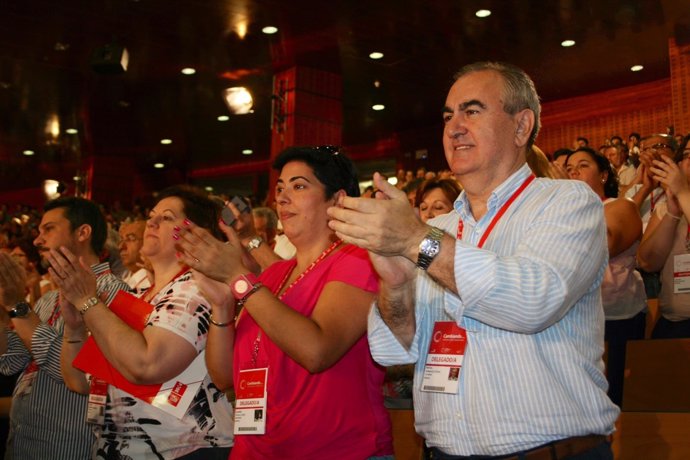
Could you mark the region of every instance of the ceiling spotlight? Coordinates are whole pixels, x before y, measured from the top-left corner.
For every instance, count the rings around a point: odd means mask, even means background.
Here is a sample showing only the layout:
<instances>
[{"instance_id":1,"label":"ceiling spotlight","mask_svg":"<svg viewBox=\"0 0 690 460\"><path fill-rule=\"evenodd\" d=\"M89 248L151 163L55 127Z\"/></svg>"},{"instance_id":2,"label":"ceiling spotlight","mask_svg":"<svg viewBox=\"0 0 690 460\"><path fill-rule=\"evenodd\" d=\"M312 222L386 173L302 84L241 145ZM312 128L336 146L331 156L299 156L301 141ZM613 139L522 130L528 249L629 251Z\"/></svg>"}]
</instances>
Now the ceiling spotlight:
<instances>
[{"instance_id":1,"label":"ceiling spotlight","mask_svg":"<svg viewBox=\"0 0 690 460\"><path fill-rule=\"evenodd\" d=\"M185 75L194 75L196 72L195 68L187 67L181 70L181 73Z\"/></svg>"},{"instance_id":2,"label":"ceiling spotlight","mask_svg":"<svg viewBox=\"0 0 690 460\"><path fill-rule=\"evenodd\" d=\"M274 34L278 32L278 28L274 26L266 26L262 28L262 32L265 34L270 35Z\"/></svg>"},{"instance_id":3,"label":"ceiling spotlight","mask_svg":"<svg viewBox=\"0 0 690 460\"><path fill-rule=\"evenodd\" d=\"M644 69L644 66L640 65L635 65L630 68L631 71L636 72L640 71Z\"/></svg>"},{"instance_id":4,"label":"ceiling spotlight","mask_svg":"<svg viewBox=\"0 0 690 460\"><path fill-rule=\"evenodd\" d=\"M214 190L212 186L206 186L205 189L208 192L212 192Z\"/></svg>"},{"instance_id":5,"label":"ceiling spotlight","mask_svg":"<svg viewBox=\"0 0 690 460\"><path fill-rule=\"evenodd\" d=\"M160 169L164 168L164 163L156 163L153 166L155 167L153 168Z\"/></svg>"},{"instance_id":6,"label":"ceiling spotlight","mask_svg":"<svg viewBox=\"0 0 690 460\"><path fill-rule=\"evenodd\" d=\"M243 155L249 155L253 154L253 150L251 149L243 149L242 152Z\"/></svg>"},{"instance_id":7,"label":"ceiling spotlight","mask_svg":"<svg viewBox=\"0 0 690 460\"><path fill-rule=\"evenodd\" d=\"M55 51L63 52L68 50L71 44L59 41L55 43L54 48Z\"/></svg>"},{"instance_id":8,"label":"ceiling spotlight","mask_svg":"<svg viewBox=\"0 0 690 460\"><path fill-rule=\"evenodd\" d=\"M374 60L376 60L380 59L384 57L384 55L382 52L374 51L369 54L369 57Z\"/></svg>"},{"instance_id":9,"label":"ceiling spotlight","mask_svg":"<svg viewBox=\"0 0 690 460\"><path fill-rule=\"evenodd\" d=\"M78 133L78 130L74 128L68 128L64 131L68 134L69 134L73 135Z\"/></svg>"},{"instance_id":10,"label":"ceiling spotlight","mask_svg":"<svg viewBox=\"0 0 690 460\"><path fill-rule=\"evenodd\" d=\"M385 105L381 104L374 104L372 107L373 110L377 111L381 111L385 109Z\"/></svg>"},{"instance_id":11,"label":"ceiling spotlight","mask_svg":"<svg viewBox=\"0 0 690 460\"><path fill-rule=\"evenodd\" d=\"M484 18L489 16L491 15L491 11L486 9L480 9L475 12L475 15L480 18Z\"/></svg>"},{"instance_id":12,"label":"ceiling spotlight","mask_svg":"<svg viewBox=\"0 0 690 460\"><path fill-rule=\"evenodd\" d=\"M44 180L43 185L43 189L46 197L50 200L57 198L64 192L66 187L57 180L47 179L49 180Z\"/></svg>"},{"instance_id":13,"label":"ceiling spotlight","mask_svg":"<svg viewBox=\"0 0 690 460\"><path fill-rule=\"evenodd\" d=\"M217 117L217 120L221 122L227 121L229 120L229 116L225 115L221 115Z\"/></svg>"},{"instance_id":14,"label":"ceiling spotlight","mask_svg":"<svg viewBox=\"0 0 690 460\"><path fill-rule=\"evenodd\" d=\"M163 138L165 139L161 139L160 142L163 145L168 145L172 144L172 140L167 138Z\"/></svg>"},{"instance_id":15,"label":"ceiling spotlight","mask_svg":"<svg viewBox=\"0 0 690 460\"><path fill-rule=\"evenodd\" d=\"M36 153L33 150L27 149L22 152L24 156L32 156Z\"/></svg>"},{"instance_id":16,"label":"ceiling spotlight","mask_svg":"<svg viewBox=\"0 0 690 460\"><path fill-rule=\"evenodd\" d=\"M253 99L251 93L244 87L231 87L223 90L223 98L229 110L232 114L245 114L250 113L253 105Z\"/></svg>"},{"instance_id":17,"label":"ceiling spotlight","mask_svg":"<svg viewBox=\"0 0 690 460\"><path fill-rule=\"evenodd\" d=\"M566 39L561 42L561 46L564 47L570 47L574 46L576 42L574 40L570 39Z\"/></svg>"}]
</instances>

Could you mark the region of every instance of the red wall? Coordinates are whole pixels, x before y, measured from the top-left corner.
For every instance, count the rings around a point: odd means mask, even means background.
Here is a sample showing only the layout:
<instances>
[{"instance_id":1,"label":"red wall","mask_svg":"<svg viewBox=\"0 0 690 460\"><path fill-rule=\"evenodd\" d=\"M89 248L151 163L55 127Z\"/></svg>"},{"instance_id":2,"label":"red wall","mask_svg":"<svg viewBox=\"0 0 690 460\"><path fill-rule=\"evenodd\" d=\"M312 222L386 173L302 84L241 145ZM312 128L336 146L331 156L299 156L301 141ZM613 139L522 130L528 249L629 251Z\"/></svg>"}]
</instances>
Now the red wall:
<instances>
[{"instance_id":1,"label":"red wall","mask_svg":"<svg viewBox=\"0 0 690 460\"><path fill-rule=\"evenodd\" d=\"M577 136L583 136L589 139L591 147L597 148L613 135L620 135L625 141L631 132L638 132L643 136L654 133L666 132L666 127L673 124L670 78L658 81L579 97L544 103L542 109L542 129L537 139L537 145L545 151L550 152L563 147L572 148Z\"/></svg>"}]
</instances>

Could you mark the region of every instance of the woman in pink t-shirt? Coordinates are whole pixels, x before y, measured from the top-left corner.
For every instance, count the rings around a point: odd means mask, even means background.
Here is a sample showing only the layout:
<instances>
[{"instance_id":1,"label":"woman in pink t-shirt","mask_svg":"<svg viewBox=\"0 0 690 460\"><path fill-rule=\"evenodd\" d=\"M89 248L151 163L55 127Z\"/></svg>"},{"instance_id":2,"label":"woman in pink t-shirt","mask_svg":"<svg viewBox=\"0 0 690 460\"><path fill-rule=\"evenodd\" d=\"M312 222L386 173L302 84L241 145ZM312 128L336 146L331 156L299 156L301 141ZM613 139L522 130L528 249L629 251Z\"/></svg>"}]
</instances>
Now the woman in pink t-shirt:
<instances>
[{"instance_id":1,"label":"woman in pink t-shirt","mask_svg":"<svg viewBox=\"0 0 690 460\"><path fill-rule=\"evenodd\" d=\"M277 210L286 235L298 250L295 259L274 263L257 278L247 269L243 259L247 255L232 228L219 224L231 242L225 245L212 238L209 233L192 225L180 235L179 244L183 260L203 275L197 275L205 291L213 292L213 309L205 359L214 383L222 390L234 386L237 398L236 437L231 459L364 459L393 456L391 429L381 390L385 371L371 359L366 334L368 310L378 290L378 282L366 251L340 241L328 226L327 209L345 195L359 196L359 188L352 162L334 147L299 147L287 149L277 157L273 167L281 172L276 188ZM235 321L236 303L239 313Z\"/></svg>"}]
</instances>

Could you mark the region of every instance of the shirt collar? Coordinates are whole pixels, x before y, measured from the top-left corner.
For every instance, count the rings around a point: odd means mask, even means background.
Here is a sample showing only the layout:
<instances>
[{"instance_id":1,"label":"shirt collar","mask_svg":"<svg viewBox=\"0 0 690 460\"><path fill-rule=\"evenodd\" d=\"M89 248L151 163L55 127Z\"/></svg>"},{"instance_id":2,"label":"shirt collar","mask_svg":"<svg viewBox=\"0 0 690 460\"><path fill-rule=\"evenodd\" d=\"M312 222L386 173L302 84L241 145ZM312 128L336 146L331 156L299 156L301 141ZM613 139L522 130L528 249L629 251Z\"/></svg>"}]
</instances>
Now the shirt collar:
<instances>
[{"instance_id":1,"label":"shirt collar","mask_svg":"<svg viewBox=\"0 0 690 460\"><path fill-rule=\"evenodd\" d=\"M505 203L527 178L532 172L527 163L526 163L507 179L492 191L487 203L487 215L491 215L504 203ZM470 211L469 203L464 189L454 203L454 208L464 222L475 220Z\"/></svg>"},{"instance_id":2,"label":"shirt collar","mask_svg":"<svg viewBox=\"0 0 690 460\"><path fill-rule=\"evenodd\" d=\"M103 263L98 263L93 265L90 267L93 272L96 276L98 276L110 271L110 267L108 262L101 262Z\"/></svg>"}]
</instances>

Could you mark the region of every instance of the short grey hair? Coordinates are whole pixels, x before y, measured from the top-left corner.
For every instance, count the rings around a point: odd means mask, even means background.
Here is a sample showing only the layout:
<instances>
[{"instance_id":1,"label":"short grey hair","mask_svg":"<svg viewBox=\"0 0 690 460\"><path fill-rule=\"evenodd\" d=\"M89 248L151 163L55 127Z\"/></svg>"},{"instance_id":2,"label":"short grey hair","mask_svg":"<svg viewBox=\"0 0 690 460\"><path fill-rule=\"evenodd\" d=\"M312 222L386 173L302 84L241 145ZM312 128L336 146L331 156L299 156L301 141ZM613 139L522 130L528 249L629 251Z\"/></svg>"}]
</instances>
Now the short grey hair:
<instances>
[{"instance_id":1,"label":"short grey hair","mask_svg":"<svg viewBox=\"0 0 690 460\"><path fill-rule=\"evenodd\" d=\"M541 126L540 119L541 107L534 83L530 77L521 69L510 64L499 62L483 61L467 65L460 69L454 76L454 82L462 77L471 73L488 70L497 72L504 79L504 111L509 114L513 115L522 110L529 109L534 113L535 118L535 122L528 141L527 148L530 148L534 143Z\"/></svg>"}]
</instances>

